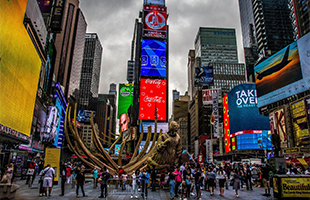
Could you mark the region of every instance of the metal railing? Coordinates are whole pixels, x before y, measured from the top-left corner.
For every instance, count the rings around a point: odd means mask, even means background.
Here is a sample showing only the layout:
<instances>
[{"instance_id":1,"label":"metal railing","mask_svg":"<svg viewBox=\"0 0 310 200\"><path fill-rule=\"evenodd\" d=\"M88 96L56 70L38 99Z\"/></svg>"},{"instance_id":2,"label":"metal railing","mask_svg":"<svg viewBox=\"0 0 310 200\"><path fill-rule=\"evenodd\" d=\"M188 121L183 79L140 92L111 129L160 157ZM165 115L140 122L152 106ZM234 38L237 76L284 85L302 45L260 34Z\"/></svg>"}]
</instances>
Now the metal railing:
<instances>
[{"instance_id":1,"label":"metal railing","mask_svg":"<svg viewBox=\"0 0 310 200\"><path fill-rule=\"evenodd\" d=\"M108 196L115 195L131 195L135 196L137 195L138 197L143 196L142 185L142 181L138 179L140 178L135 179L129 178L124 179L118 178L110 178L107 185ZM133 181L136 181L135 188L134 187ZM147 185L143 185L145 186L144 189L147 189Z\"/></svg>"}]
</instances>

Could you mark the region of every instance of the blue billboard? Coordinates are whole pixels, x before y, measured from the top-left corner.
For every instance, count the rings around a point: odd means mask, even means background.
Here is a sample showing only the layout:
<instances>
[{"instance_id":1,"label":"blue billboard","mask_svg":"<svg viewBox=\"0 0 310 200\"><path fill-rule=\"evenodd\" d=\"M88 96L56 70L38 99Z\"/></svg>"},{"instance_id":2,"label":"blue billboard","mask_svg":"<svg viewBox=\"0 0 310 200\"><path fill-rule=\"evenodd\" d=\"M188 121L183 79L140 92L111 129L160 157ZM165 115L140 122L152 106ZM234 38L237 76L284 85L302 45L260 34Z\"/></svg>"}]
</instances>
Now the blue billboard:
<instances>
[{"instance_id":1,"label":"blue billboard","mask_svg":"<svg viewBox=\"0 0 310 200\"><path fill-rule=\"evenodd\" d=\"M160 129L162 129L162 133L168 132L169 128L167 127L169 126L168 123L162 122L163 123L159 122L157 124L157 133L161 132L160 131ZM155 133L155 123L153 122L142 122L143 128L144 133L147 133L148 131L148 127L151 126L152 128L152 133ZM141 123L139 126L139 131L141 134Z\"/></svg>"},{"instance_id":2,"label":"blue billboard","mask_svg":"<svg viewBox=\"0 0 310 200\"><path fill-rule=\"evenodd\" d=\"M271 131L265 130L261 131L260 132L260 133L247 134L243 134L236 136L236 141L237 145L236 150L270 150L272 149L271 136Z\"/></svg>"},{"instance_id":3,"label":"blue billboard","mask_svg":"<svg viewBox=\"0 0 310 200\"><path fill-rule=\"evenodd\" d=\"M256 88L255 84L250 83L246 84L243 84L236 86L228 93L228 97L229 117L230 133L232 134L239 131L252 130L270 130L269 117L264 116L259 114L257 103L257 95Z\"/></svg>"},{"instance_id":4,"label":"blue billboard","mask_svg":"<svg viewBox=\"0 0 310 200\"><path fill-rule=\"evenodd\" d=\"M95 118L95 116L96 112L94 111L88 110L84 110L80 109L79 108L78 113L77 121L82 122L90 122L91 117L91 113L94 112L93 117L94 120Z\"/></svg>"},{"instance_id":5,"label":"blue billboard","mask_svg":"<svg viewBox=\"0 0 310 200\"><path fill-rule=\"evenodd\" d=\"M145 145L146 141L142 140L139 147L139 152L137 153L140 153L141 152ZM152 144L152 141L150 141L148 148L146 152L147 154Z\"/></svg>"},{"instance_id":6,"label":"blue billboard","mask_svg":"<svg viewBox=\"0 0 310 200\"><path fill-rule=\"evenodd\" d=\"M194 82L195 86L212 85L214 84L213 70L213 66L208 66L204 67L196 67L195 69L195 73Z\"/></svg>"},{"instance_id":7,"label":"blue billboard","mask_svg":"<svg viewBox=\"0 0 310 200\"><path fill-rule=\"evenodd\" d=\"M166 55L166 41L144 39L143 41L142 39L142 44L141 65L141 76L151 76L166 77L166 62L167 64Z\"/></svg>"},{"instance_id":8,"label":"blue billboard","mask_svg":"<svg viewBox=\"0 0 310 200\"><path fill-rule=\"evenodd\" d=\"M310 32L308 34L299 39L278 52L269 58L259 64L255 66L254 70L255 76L255 82L257 90L258 100L258 107L262 107L280 100L305 91L309 89L310 85L310 67L309 69L310 61L309 51L310 45Z\"/></svg>"}]
</instances>

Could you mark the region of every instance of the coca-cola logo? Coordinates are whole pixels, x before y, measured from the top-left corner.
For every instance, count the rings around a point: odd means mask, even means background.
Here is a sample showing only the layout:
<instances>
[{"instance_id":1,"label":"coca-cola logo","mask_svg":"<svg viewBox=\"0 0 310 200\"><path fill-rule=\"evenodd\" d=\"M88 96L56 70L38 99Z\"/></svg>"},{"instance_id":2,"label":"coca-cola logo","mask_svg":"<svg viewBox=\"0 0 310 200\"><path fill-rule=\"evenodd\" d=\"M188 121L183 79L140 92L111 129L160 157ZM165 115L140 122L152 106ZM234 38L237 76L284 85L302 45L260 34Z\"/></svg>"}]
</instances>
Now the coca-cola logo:
<instances>
[{"instance_id":1,"label":"coca-cola logo","mask_svg":"<svg viewBox=\"0 0 310 200\"><path fill-rule=\"evenodd\" d=\"M143 102L153 102L162 103L163 102L162 99L163 97L156 96L154 97L145 96L143 100L145 101Z\"/></svg>"},{"instance_id":2,"label":"coca-cola logo","mask_svg":"<svg viewBox=\"0 0 310 200\"><path fill-rule=\"evenodd\" d=\"M161 84L161 80L155 79L146 79L145 83L148 84L155 84L160 85Z\"/></svg>"}]
</instances>

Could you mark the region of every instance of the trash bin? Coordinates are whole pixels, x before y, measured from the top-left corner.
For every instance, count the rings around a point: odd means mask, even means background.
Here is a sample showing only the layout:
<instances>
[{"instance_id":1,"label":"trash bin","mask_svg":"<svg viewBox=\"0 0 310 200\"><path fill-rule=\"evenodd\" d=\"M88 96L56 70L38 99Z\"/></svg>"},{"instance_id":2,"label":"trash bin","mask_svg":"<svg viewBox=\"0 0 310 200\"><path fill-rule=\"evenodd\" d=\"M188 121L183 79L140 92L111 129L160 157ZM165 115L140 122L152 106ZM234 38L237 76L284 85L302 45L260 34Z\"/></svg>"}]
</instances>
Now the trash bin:
<instances>
[{"instance_id":1,"label":"trash bin","mask_svg":"<svg viewBox=\"0 0 310 200\"><path fill-rule=\"evenodd\" d=\"M279 175L275 174L273 178L273 187L274 197L278 199L293 199L291 198L298 199L309 199L310 197L310 176L308 175Z\"/></svg>"}]
</instances>

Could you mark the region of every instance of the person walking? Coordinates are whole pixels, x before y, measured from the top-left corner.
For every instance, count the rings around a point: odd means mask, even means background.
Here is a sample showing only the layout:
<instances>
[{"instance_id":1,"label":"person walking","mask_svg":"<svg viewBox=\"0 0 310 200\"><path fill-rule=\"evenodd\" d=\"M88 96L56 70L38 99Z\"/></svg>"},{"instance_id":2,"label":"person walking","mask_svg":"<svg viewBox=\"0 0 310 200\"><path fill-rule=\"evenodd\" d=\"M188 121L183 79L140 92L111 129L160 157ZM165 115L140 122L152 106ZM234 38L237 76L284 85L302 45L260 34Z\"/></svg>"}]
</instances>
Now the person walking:
<instances>
[{"instance_id":1,"label":"person walking","mask_svg":"<svg viewBox=\"0 0 310 200\"><path fill-rule=\"evenodd\" d=\"M85 179L84 168L81 168L80 172L77 174L76 181L77 188L76 189L76 197L79 198L79 188L80 186L83 194L83 197L87 197L87 196L84 191Z\"/></svg>"},{"instance_id":2,"label":"person walking","mask_svg":"<svg viewBox=\"0 0 310 200\"><path fill-rule=\"evenodd\" d=\"M232 178L233 184L233 188L235 191L237 199L239 197L238 192L238 191L240 188L240 178L238 177L242 176L241 171L240 173L240 169L234 169L234 172Z\"/></svg>"},{"instance_id":3,"label":"person walking","mask_svg":"<svg viewBox=\"0 0 310 200\"><path fill-rule=\"evenodd\" d=\"M224 196L224 187L226 179L226 172L222 169L224 168L220 167L217 173L217 177L219 180L220 194L218 195L223 196Z\"/></svg>"},{"instance_id":4,"label":"person walking","mask_svg":"<svg viewBox=\"0 0 310 200\"><path fill-rule=\"evenodd\" d=\"M132 178L133 179L132 182L132 187L131 200L134 196L136 199L138 198L137 193L137 176L135 171L133 171Z\"/></svg>"},{"instance_id":5,"label":"person walking","mask_svg":"<svg viewBox=\"0 0 310 200\"><path fill-rule=\"evenodd\" d=\"M153 169L152 169L151 174L152 184L151 184L152 186L152 190L150 191L156 191L156 180L157 176L156 178L157 174L157 170Z\"/></svg>"},{"instance_id":6,"label":"person walking","mask_svg":"<svg viewBox=\"0 0 310 200\"><path fill-rule=\"evenodd\" d=\"M29 166L29 169L33 169L34 171L32 175L28 175L26 182L26 184L28 184L30 180L30 177L32 177L31 184L32 185L34 180L36 176L36 163L32 160Z\"/></svg>"},{"instance_id":7,"label":"person walking","mask_svg":"<svg viewBox=\"0 0 310 200\"><path fill-rule=\"evenodd\" d=\"M144 168L143 171L140 176L142 180L142 197L148 198L147 197L148 194L147 189L147 185L149 182L149 175L146 170L146 168Z\"/></svg>"},{"instance_id":8,"label":"person walking","mask_svg":"<svg viewBox=\"0 0 310 200\"><path fill-rule=\"evenodd\" d=\"M70 183L72 170L70 166L69 167L69 163L66 168L66 184L68 184L69 186Z\"/></svg>"},{"instance_id":9,"label":"person walking","mask_svg":"<svg viewBox=\"0 0 310 200\"><path fill-rule=\"evenodd\" d=\"M195 182L196 192L198 200L201 200L201 191L202 179L200 169L201 168L197 167L195 169Z\"/></svg>"},{"instance_id":10,"label":"person walking","mask_svg":"<svg viewBox=\"0 0 310 200\"><path fill-rule=\"evenodd\" d=\"M161 170L160 181L160 189L164 190L165 184L165 170L163 169Z\"/></svg>"},{"instance_id":11,"label":"person walking","mask_svg":"<svg viewBox=\"0 0 310 200\"><path fill-rule=\"evenodd\" d=\"M102 180L99 180L101 185L101 196L100 194L99 198L106 198L108 195L107 189L108 181L110 177L110 175L107 171L106 167L104 166L102 174L100 179Z\"/></svg>"},{"instance_id":12,"label":"person walking","mask_svg":"<svg viewBox=\"0 0 310 200\"><path fill-rule=\"evenodd\" d=\"M47 165L40 173L41 176L43 176L43 186L45 195L47 198L47 187L49 188L49 192L48 197L51 197L51 194L54 180L55 176L55 170L49 165L51 164L47 164Z\"/></svg>"},{"instance_id":13,"label":"person walking","mask_svg":"<svg viewBox=\"0 0 310 200\"><path fill-rule=\"evenodd\" d=\"M208 170L208 175L207 173L208 180L208 184L210 192L210 195L213 196L214 194L214 189L216 178L216 174L211 166Z\"/></svg>"},{"instance_id":14,"label":"person walking","mask_svg":"<svg viewBox=\"0 0 310 200\"><path fill-rule=\"evenodd\" d=\"M93 174L93 178L94 184L93 188L97 188L98 176L98 170L96 166L95 166L91 173Z\"/></svg>"},{"instance_id":15,"label":"person walking","mask_svg":"<svg viewBox=\"0 0 310 200\"><path fill-rule=\"evenodd\" d=\"M249 190L253 190L252 187L252 179L251 181L252 177L251 170L249 165L248 164L246 168L245 179L247 190L251 189Z\"/></svg>"},{"instance_id":16,"label":"person walking","mask_svg":"<svg viewBox=\"0 0 310 200\"><path fill-rule=\"evenodd\" d=\"M179 186L181 185L182 181L180 167L179 165L174 172L173 171L175 178L175 187L174 189L175 193L175 197L178 198L178 194Z\"/></svg>"},{"instance_id":17,"label":"person walking","mask_svg":"<svg viewBox=\"0 0 310 200\"><path fill-rule=\"evenodd\" d=\"M64 163L62 163L60 167L60 171L61 185L61 194L58 196L64 196L65 189L66 177L66 167Z\"/></svg>"},{"instance_id":18,"label":"person walking","mask_svg":"<svg viewBox=\"0 0 310 200\"><path fill-rule=\"evenodd\" d=\"M170 198L171 199L173 199L174 195L173 197L173 192L175 185L175 177L173 172L172 170L169 174L169 181L170 179L169 184Z\"/></svg>"},{"instance_id":19,"label":"person walking","mask_svg":"<svg viewBox=\"0 0 310 200\"><path fill-rule=\"evenodd\" d=\"M122 190L126 190L126 185L125 185L127 180L127 176L128 176L126 171L124 171L124 173L122 175L123 185L122 186Z\"/></svg>"},{"instance_id":20,"label":"person walking","mask_svg":"<svg viewBox=\"0 0 310 200\"><path fill-rule=\"evenodd\" d=\"M270 193L270 187L269 174L270 170L267 164L263 167L262 172L263 183L265 188L265 194L262 195L264 196L271 196Z\"/></svg>"}]
</instances>

